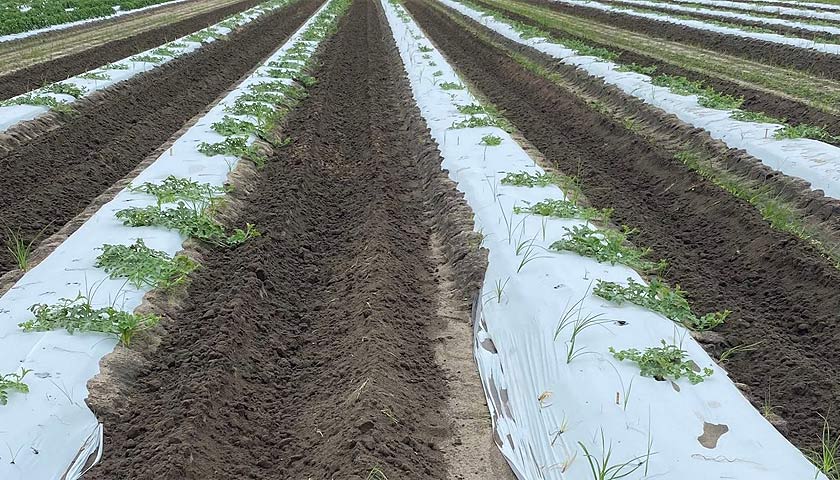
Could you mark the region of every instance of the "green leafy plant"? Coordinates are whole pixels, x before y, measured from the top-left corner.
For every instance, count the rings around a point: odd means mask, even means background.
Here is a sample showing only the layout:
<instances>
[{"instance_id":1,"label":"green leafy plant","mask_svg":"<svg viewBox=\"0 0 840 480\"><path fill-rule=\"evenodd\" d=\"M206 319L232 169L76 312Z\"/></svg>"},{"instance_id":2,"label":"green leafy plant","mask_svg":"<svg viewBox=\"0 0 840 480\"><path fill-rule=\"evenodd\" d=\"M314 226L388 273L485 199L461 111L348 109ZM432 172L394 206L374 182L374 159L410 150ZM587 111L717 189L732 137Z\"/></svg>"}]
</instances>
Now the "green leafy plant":
<instances>
[{"instance_id":1,"label":"green leafy plant","mask_svg":"<svg viewBox=\"0 0 840 480\"><path fill-rule=\"evenodd\" d=\"M465 89L463 85L459 83L449 82L443 82L439 84L440 88L444 90L460 90Z\"/></svg>"},{"instance_id":2,"label":"green leafy plant","mask_svg":"<svg viewBox=\"0 0 840 480\"><path fill-rule=\"evenodd\" d=\"M576 202L564 199L547 199L528 206L514 206L514 213L519 214L529 214L559 218L579 218L587 220L598 219L606 223L610 218L612 211L611 209L604 210L593 208L579 206Z\"/></svg>"},{"instance_id":3,"label":"green leafy plant","mask_svg":"<svg viewBox=\"0 0 840 480\"><path fill-rule=\"evenodd\" d=\"M785 126L774 133L774 137L780 139L789 139L804 138L829 142L840 142L840 136L833 136L823 127L805 124L794 125L796 126L787 125Z\"/></svg>"},{"instance_id":4,"label":"green leafy plant","mask_svg":"<svg viewBox=\"0 0 840 480\"><path fill-rule=\"evenodd\" d=\"M693 313L679 286L673 289L669 287L661 280L657 278L651 278L648 286L636 282L628 277L628 286L623 286L617 283L598 280L593 293L600 297L618 304L629 302L659 313L673 321L681 324L687 328L698 331L709 330L723 323L731 312L727 310L709 313L699 317Z\"/></svg>"},{"instance_id":5,"label":"green leafy plant","mask_svg":"<svg viewBox=\"0 0 840 480\"><path fill-rule=\"evenodd\" d=\"M159 64L167 60L163 57L145 54L143 55L139 55L129 58L130 61L137 62L141 62L155 64Z\"/></svg>"},{"instance_id":6,"label":"green leafy plant","mask_svg":"<svg viewBox=\"0 0 840 480\"><path fill-rule=\"evenodd\" d=\"M641 376L650 377L662 381L666 379L678 380L683 377L687 378L691 384L698 384L713 373L713 369L705 368L699 373L695 371L696 365L693 361L686 361L687 352L672 344L668 344L661 339L661 347L650 347L641 352L636 349L630 349L617 351L611 346L609 350L617 360L622 361L627 360L635 362L639 365Z\"/></svg>"},{"instance_id":7,"label":"green leafy plant","mask_svg":"<svg viewBox=\"0 0 840 480\"><path fill-rule=\"evenodd\" d=\"M420 51L425 53L432 52L433 50L433 48L424 45L420 45L419 48Z\"/></svg>"},{"instance_id":8,"label":"green leafy plant","mask_svg":"<svg viewBox=\"0 0 840 480\"><path fill-rule=\"evenodd\" d=\"M208 156L223 155L227 155L246 159L252 161L257 167L262 168L268 159L254 147L247 144L247 139L240 137L227 137L222 142L212 143L202 142L198 147L198 151Z\"/></svg>"},{"instance_id":9,"label":"green leafy plant","mask_svg":"<svg viewBox=\"0 0 840 480\"><path fill-rule=\"evenodd\" d=\"M197 263L188 257L181 255L171 257L164 252L151 249L147 247L142 239L138 239L133 245L103 245L102 249L103 253L97 257L96 266L101 268L113 278L127 278L130 283L138 288L147 287L168 290L184 283L191 272L197 268Z\"/></svg>"},{"instance_id":10,"label":"green leafy plant","mask_svg":"<svg viewBox=\"0 0 840 480\"><path fill-rule=\"evenodd\" d=\"M175 208L163 209L158 205L153 205L146 207L133 207L118 211L115 216L122 220L124 224L135 227L144 226L156 226L178 230L182 235L223 247L234 247L261 234L251 224L247 224L245 229L235 229L233 234L227 235L224 227L209 215L207 205L188 205L181 200Z\"/></svg>"},{"instance_id":11,"label":"green leafy plant","mask_svg":"<svg viewBox=\"0 0 840 480\"><path fill-rule=\"evenodd\" d=\"M122 63L110 63L105 65L101 68L105 70L126 70L130 69L130 66L126 64Z\"/></svg>"},{"instance_id":12,"label":"green leafy plant","mask_svg":"<svg viewBox=\"0 0 840 480\"><path fill-rule=\"evenodd\" d=\"M25 332L40 331L48 331L63 328L73 335L76 331L89 332L98 332L116 335L124 346L129 346L132 339L137 332L151 328L158 324L160 320L158 316L150 314L134 314L116 309L112 306L97 308L93 307L89 298L81 293L74 299L60 299L55 305L41 304L34 304L29 310L33 313L34 318L18 324Z\"/></svg>"},{"instance_id":13,"label":"green leafy plant","mask_svg":"<svg viewBox=\"0 0 840 480\"><path fill-rule=\"evenodd\" d=\"M152 55L162 57L167 57L174 58L179 53L171 48L165 47L159 47L151 52Z\"/></svg>"},{"instance_id":14,"label":"green leafy plant","mask_svg":"<svg viewBox=\"0 0 840 480\"><path fill-rule=\"evenodd\" d=\"M443 75L443 72L439 70L434 72L433 73L433 77L439 77Z\"/></svg>"},{"instance_id":15,"label":"green leafy plant","mask_svg":"<svg viewBox=\"0 0 840 480\"><path fill-rule=\"evenodd\" d=\"M651 82L653 85L666 87L675 94L682 95L696 95L698 98L698 103L702 106L710 108L726 110L732 110L740 108L744 101L744 97L735 97L721 93L711 88L706 86L701 81L692 81L683 76L660 75L651 78Z\"/></svg>"},{"instance_id":16,"label":"green leafy plant","mask_svg":"<svg viewBox=\"0 0 840 480\"><path fill-rule=\"evenodd\" d=\"M212 124L211 127L214 131L224 136L234 136L241 135L246 136L252 134L256 134L260 129L257 125L251 122L226 115L225 115L222 120Z\"/></svg>"},{"instance_id":17,"label":"green leafy plant","mask_svg":"<svg viewBox=\"0 0 840 480\"><path fill-rule=\"evenodd\" d=\"M532 174L528 172L523 171L521 172L509 172L502 178L501 183L504 185L510 185L524 187L545 187L550 185L554 185L562 183L562 179L559 175L549 172Z\"/></svg>"},{"instance_id":18,"label":"green leafy plant","mask_svg":"<svg viewBox=\"0 0 840 480\"><path fill-rule=\"evenodd\" d=\"M26 375L32 371L21 367L20 373L0 374L0 405L7 405L9 393L13 391L24 394L29 393L29 387L23 380Z\"/></svg>"},{"instance_id":19,"label":"green leafy plant","mask_svg":"<svg viewBox=\"0 0 840 480\"><path fill-rule=\"evenodd\" d=\"M0 106L27 105L40 106L44 106L61 113L72 113L74 110L67 102L61 101L49 96L29 93L25 95L2 101L0 101Z\"/></svg>"},{"instance_id":20,"label":"green leafy plant","mask_svg":"<svg viewBox=\"0 0 840 480\"><path fill-rule=\"evenodd\" d=\"M78 78L81 78L89 80L96 80L100 81L112 79L109 74L102 72L88 72L78 76Z\"/></svg>"},{"instance_id":21,"label":"green leafy plant","mask_svg":"<svg viewBox=\"0 0 840 480\"><path fill-rule=\"evenodd\" d=\"M223 36L214 31L209 29L204 30L200 30L186 37L185 36L186 40L194 42L202 43L207 41L211 39L218 39L223 38Z\"/></svg>"},{"instance_id":22,"label":"green leafy plant","mask_svg":"<svg viewBox=\"0 0 840 480\"><path fill-rule=\"evenodd\" d=\"M786 119L779 119L766 114L762 112L755 112L740 110L735 110L730 114L730 118L741 121L760 123L786 124Z\"/></svg>"},{"instance_id":23,"label":"green leafy plant","mask_svg":"<svg viewBox=\"0 0 840 480\"><path fill-rule=\"evenodd\" d=\"M587 225L575 225L571 229L566 228L566 237L551 244L550 249L558 251L571 251L581 255L593 258L599 262L603 263L607 262L613 265L620 263L643 272L656 272L664 270L667 264L663 261L653 262L644 258L651 252L649 248L639 249L632 246L628 241L627 236L634 232L625 227L624 232L611 229L594 230Z\"/></svg>"},{"instance_id":24,"label":"green leafy plant","mask_svg":"<svg viewBox=\"0 0 840 480\"><path fill-rule=\"evenodd\" d=\"M45 93L62 94L71 96L78 99L86 93L87 89L84 87L68 83L63 83L60 82L47 85L38 89L38 92Z\"/></svg>"},{"instance_id":25,"label":"green leafy plant","mask_svg":"<svg viewBox=\"0 0 840 480\"><path fill-rule=\"evenodd\" d=\"M456 108L460 113L469 115L484 114L488 113L484 107L478 104L473 103L466 105L457 105Z\"/></svg>"},{"instance_id":26,"label":"green leafy plant","mask_svg":"<svg viewBox=\"0 0 840 480\"><path fill-rule=\"evenodd\" d=\"M228 192L227 188L219 186L215 186L208 183L201 183L185 178L177 177L170 175L160 183L145 182L138 186L131 186L130 191L137 193L144 193L155 197L159 205L174 202L179 200L212 203L213 199Z\"/></svg>"},{"instance_id":27,"label":"green leafy plant","mask_svg":"<svg viewBox=\"0 0 840 480\"><path fill-rule=\"evenodd\" d=\"M482 136L481 143L487 146L499 146L502 142L502 138L495 135L490 134Z\"/></svg>"}]
</instances>

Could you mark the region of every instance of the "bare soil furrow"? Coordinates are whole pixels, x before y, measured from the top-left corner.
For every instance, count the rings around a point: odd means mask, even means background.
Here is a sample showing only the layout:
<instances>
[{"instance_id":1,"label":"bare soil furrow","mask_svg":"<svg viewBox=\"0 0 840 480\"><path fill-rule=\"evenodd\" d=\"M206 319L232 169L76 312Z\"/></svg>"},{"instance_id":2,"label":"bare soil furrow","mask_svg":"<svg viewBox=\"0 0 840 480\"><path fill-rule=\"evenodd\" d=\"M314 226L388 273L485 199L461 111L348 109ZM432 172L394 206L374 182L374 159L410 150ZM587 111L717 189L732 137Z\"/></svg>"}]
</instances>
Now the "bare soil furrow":
<instances>
[{"instance_id":1,"label":"bare soil furrow","mask_svg":"<svg viewBox=\"0 0 840 480\"><path fill-rule=\"evenodd\" d=\"M471 223L462 200L440 170L440 158L416 107L378 3L371 0L356 1L334 37L322 46L311 95L290 115L282 131L293 143L278 150L242 193L240 217L255 223L265 234L233 251L201 250L205 266L194 276L182 307L164 307L168 318L159 346L137 363L136 377L121 379L116 397L100 396L109 389L93 389L89 403L106 426L105 459L88 478L291 479L321 478L366 479L376 466L389 478L447 479L444 451L457 426L448 415L446 375L436 362L436 334L442 331L441 301L464 306L478 290L483 272L483 255L466 245ZM460 291L441 296L441 270L452 271ZM442 270L440 253L456 262ZM119 361L119 351L105 362Z\"/></svg>"},{"instance_id":2,"label":"bare soil furrow","mask_svg":"<svg viewBox=\"0 0 840 480\"><path fill-rule=\"evenodd\" d=\"M121 31L124 36L112 37L104 42L87 39L81 41L65 32L57 44L72 45L75 51L65 55L58 55L51 53L41 61L21 68L21 62L13 57L19 53L11 51L11 47L0 43L0 60L9 61L3 70L14 68L12 72L0 75L0 101L35 89L45 84L65 79L149 49L216 23L230 16L259 4L261 0L244 0L192 16L173 23L165 21L162 25L151 29L141 29L141 33L135 33L129 28ZM27 52L43 51L48 42L42 38L37 42L28 39L21 41L21 47Z\"/></svg>"},{"instance_id":3,"label":"bare soil furrow","mask_svg":"<svg viewBox=\"0 0 840 480\"><path fill-rule=\"evenodd\" d=\"M74 103L77 113L56 122L46 131L0 155L0 226L19 232L27 239L48 237L86 208L88 204L162 145L189 120L202 112L233 84L271 53L315 11L323 0L302 0L252 23L241 31L145 74ZM1 255L0 260L0 276L12 268L11 255ZM4 242L8 231L4 228L0 234L0 243Z\"/></svg>"},{"instance_id":4,"label":"bare soil furrow","mask_svg":"<svg viewBox=\"0 0 840 480\"><path fill-rule=\"evenodd\" d=\"M408 0L407 7L427 33L472 84L498 106L528 140L556 167L568 174L581 176L584 193L597 208L614 208L614 221L640 229L634 240L670 263L665 279L684 288L698 312L732 309L733 315L719 331L725 340L709 347L716 352L727 346L760 342L756 351L730 359L725 365L734 381L749 385L749 397L760 406L769 390L770 400L787 423L777 425L801 449L818 445L822 424L820 414L827 415L833 428L840 426L840 414L831 408L840 401L839 377L833 367L840 359L838 319L840 300L836 294L840 273L821 258L818 253L793 237L771 229L754 208L714 186L678 162L666 148L653 143L593 109L584 99L525 69L503 53L454 24L446 10L419 0Z\"/></svg>"}]
</instances>

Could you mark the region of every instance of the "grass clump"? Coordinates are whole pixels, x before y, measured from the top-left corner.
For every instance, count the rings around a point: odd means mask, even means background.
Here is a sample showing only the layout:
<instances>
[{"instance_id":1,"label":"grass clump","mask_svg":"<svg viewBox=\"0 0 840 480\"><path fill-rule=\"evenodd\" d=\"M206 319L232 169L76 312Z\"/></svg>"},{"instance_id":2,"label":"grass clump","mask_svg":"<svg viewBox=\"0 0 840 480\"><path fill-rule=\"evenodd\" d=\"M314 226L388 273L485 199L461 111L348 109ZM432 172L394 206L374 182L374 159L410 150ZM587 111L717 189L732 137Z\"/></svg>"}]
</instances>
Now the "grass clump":
<instances>
[{"instance_id":1,"label":"grass clump","mask_svg":"<svg viewBox=\"0 0 840 480\"><path fill-rule=\"evenodd\" d=\"M76 331L89 332L97 332L116 335L124 346L129 346L132 339L137 332L151 328L158 324L160 320L158 316L150 314L134 314L116 309L112 306L97 308L93 307L89 298L80 293L75 299L60 299L55 305L37 304L30 307L30 311L34 314L34 318L18 324L25 332L40 331L48 331L63 328L73 335Z\"/></svg>"},{"instance_id":2,"label":"grass clump","mask_svg":"<svg viewBox=\"0 0 840 480\"><path fill-rule=\"evenodd\" d=\"M813 449L807 452L807 456L816 467L831 480L840 480L840 437L832 433L827 417L821 416L823 420L823 428L820 439L820 446L819 450Z\"/></svg>"},{"instance_id":3,"label":"grass clump","mask_svg":"<svg viewBox=\"0 0 840 480\"><path fill-rule=\"evenodd\" d=\"M664 270L666 263L662 260L656 263L644 258L650 253L650 248L640 249L631 246L626 237L634 231L625 228L623 232L611 229L595 230L586 225L575 225L571 229L567 228L565 238L552 243L549 248L556 251L569 251L592 258L601 263L609 263L613 265L620 263L643 272L658 272Z\"/></svg>"},{"instance_id":4,"label":"grass clump","mask_svg":"<svg viewBox=\"0 0 840 480\"><path fill-rule=\"evenodd\" d=\"M186 178L182 178L170 175L163 182L156 184L149 182L145 182L138 186L130 186L131 192L147 194L153 196L157 199L158 205L174 202L180 200L196 202L211 202L213 198L228 192L225 187L217 186L206 183L200 183Z\"/></svg>"},{"instance_id":5,"label":"grass clump","mask_svg":"<svg viewBox=\"0 0 840 480\"><path fill-rule=\"evenodd\" d=\"M21 368L21 372L19 373L0 374L0 405L7 405L10 392L29 393L29 386L23 381L24 377L32 370Z\"/></svg>"},{"instance_id":6,"label":"grass clump","mask_svg":"<svg viewBox=\"0 0 840 480\"><path fill-rule=\"evenodd\" d=\"M247 139L240 137L228 137L221 142L212 143L202 142L198 147L198 151L208 156L227 155L246 159L252 161L258 168L262 168L268 159L254 147L247 145Z\"/></svg>"},{"instance_id":7,"label":"grass clump","mask_svg":"<svg viewBox=\"0 0 840 480\"><path fill-rule=\"evenodd\" d=\"M142 239L138 239L134 244L128 246L124 245L111 245L107 244L102 247L103 253L96 259L96 266L101 268L113 278L127 278L130 283L138 288L149 287L155 289L169 290L184 283L188 275L197 267L197 263L188 257L181 255L171 257L164 252L151 249L147 247Z\"/></svg>"},{"instance_id":8,"label":"grass clump","mask_svg":"<svg viewBox=\"0 0 840 480\"><path fill-rule=\"evenodd\" d=\"M514 206L514 213L519 214L530 214L558 218L579 218L587 220L599 219L604 222L608 221L612 212L610 209L603 210L589 207L581 207L574 201L563 199L549 199L524 207Z\"/></svg>"},{"instance_id":9,"label":"grass clump","mask_svg":"<svg viewBox=\"0 0 840 480\"><path fill-rule=\"evenodd\" d=\"M658 278L652 278L647 286L636 282L628 277L628 285L624 286L614 282L599 280L594 290L594 294L609 301L619 304L627 302L658 312L667 318L692 330L701 331L712 329L722 324L731 312L727 310L708 313L699 317L693 313L679 285L672 289Z\"/></svg>"},{"instance_id":10,"label":"grass clump","mask_svg":"<svg viewBox=\"0 0 840 480\"><path fill-rule=\"evenodd\" d=\"M692 360L685 361L688 353L675 345L668 344L662 339L660 347L650 347L641 352L636 349L631 349L616 351L612 346L608 349L618 361L630 360L637 363L640 369L641 376L653 378L660 381L667 379L677 380L683 377L687 378L691 384L701 383L707 377L713 374L713 370L709 368L703 368L700 373L695 371L696 365Z\"/></svg>"},{"instance_id":11,"label":"grass clump","mask_svg":"<svg viewBox=\"0 0 840 480\"><path fill-rule=\"evenodd\" d=\"M168 228L179 231L182 235L221 247L233 247L241 244L250 239L261 235L252 225L247 223L245 229L235 229L234 234L228 235L224 227L212 218L209 212L210 208L202 205L188 205L181 200L175 208L164 209L157 205L145 207L133 207L118 211L115 216L122 220L124 224L132 227L147 226L154 226Z\"/></svg>"}]
</instances>

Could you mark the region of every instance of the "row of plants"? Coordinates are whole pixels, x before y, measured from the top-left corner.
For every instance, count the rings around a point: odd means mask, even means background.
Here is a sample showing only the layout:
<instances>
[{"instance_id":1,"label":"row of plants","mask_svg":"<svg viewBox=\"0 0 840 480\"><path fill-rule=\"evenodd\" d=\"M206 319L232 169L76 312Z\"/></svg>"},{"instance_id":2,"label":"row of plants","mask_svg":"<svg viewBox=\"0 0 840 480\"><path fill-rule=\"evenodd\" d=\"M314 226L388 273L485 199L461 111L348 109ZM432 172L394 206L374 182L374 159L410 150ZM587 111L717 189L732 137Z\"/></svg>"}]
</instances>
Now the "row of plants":
<instances>
[{"instance_id":1,"label":"row of plants","mask_svg":"<svg viewBox=\"0 0 840 480\"><path fill-rule=\"evenodd\" d=\"M0 5L0 35L14 34L65 23L83 20L106 17L113 15L118 11L128 11L162 3L170 0L19 0L4 0Z\"/></svg>"},{"instance_id":2,"label":"row of plants","mask_svg":"<svg viewBox=\"0 0 840 480\"><path fill-rule=\"evenodd\" d=\"M780 19L795 20L796 22L822 26L836 27L839 22L810 17L796 17L795 19L787 18L784 14L777 12L771 12L748 9L742 9L719 5L714 5L706 3L686 2L679 2L679 6L685 6L700 11L711 11L743 14L747 14L752 17L774 19ZM672 3L666 0L649 0L655 3L666 5ZM792 4L791 8L797 7Z\"/></svg>"},{"instance_id":3,"label":"row of plants","mask_svg":"<svg viewBox=\"0 0 840 480\"><path fill-rule=\"evenodd\" d=\"M580 55L592 56L616 64L616 70L634 72L651 77L650 81L653 85L667 88L673 93L684 96L695 95L700 105L709 108L731 111L730 117L736 120L748 122L780 124L782 128L775 131L773 137L779 139L807 138L834 144L840 144L840 135L831 135L825 126L805 124L791 125L786 118L777 118L755 110L741 110L745 98L722 93L698 80L691 80L683 76L660 74L656 75L657 65L640 65L632 62L628 63L620 63L620 53L600 47L593 47L577 39L561 38L539 27L507 18L504 13L470 0L455 0L461 3L492 17L497 21L508 24L524 39L541 38L574 51Z\"/></svg>"},{"instance_id":4,"label":"row of plants","mask_svg":"<svg viewBox=\"0 0 840 480\"><path fill-rule=\"evenodd\" d=\"M730 193L754 206L762 216L773 228L791 234L813 246L834 266L840 270L840 252L834 246L834 241L818 229L808 224L797 207L779 196L773 188L753 180L743 178L715 164L714 160L690 151L683 151L675 155L675 159ZM631 71L651 76L652 80L664 86L671 86L678 91L691 93L698 96L700 102L708 106L726 109L724 105L742 101L705 88L702 83L689 81L682 77L655 75L656 66L643 66L632 63L617 67L623 71ZM517 52L506 50L508 55L530 71L562 85L564 83L557 73L549 70ZM801 126L786 126L775 133L777 137L794 138L808 137L825 138L828 134L823 128ZM761 122L772 122L776 120L765 115L739 110L730 113L733 118ZM598 101L592 103L592 108L609 116L609 110ZM623 126L633 131L639 127L631 120L623 120ZM493 40L486 36L480 31L471 30L475 35L492 44ZM465 29L470 27L453 17L454 22L461 24Z\"/></svg>"},{"instance_id":5,"label":"row of plants","mask_svg":"<svg viewBox=\"0 0 840 480\"><path fill-rule=\"evenodd\" d=\"M203 43L223 38L223 34L217 31L218 27L224 27L232 30L245 22L255 14L260 15L289 4L292 0L269 0L251 9L231 16L216 24L197 31L181 39L166 43L148 53L135 55L120 62L108 64L75 77L79 79L99 81L106 81L112 78L108 70L129 70L132 63L148 63L156 66L175 58L186 53L187 42ZM72 84L70 79L65 81L48 84L29 93L6 100L0 101L0 107L5 107L21 105L43 106L60 113L71 114L74 110L69 102L55 97L50 94L57 94L68 95L77 100L88 93L87 88L81 85Z\"/></svg>"},{"instance_id":6,"label":"row of plants","mask_svg":"<svg viewBox=\"0 0 840 480\"><path fill-rule=\"evenodd\" d=\"M305 89L316 81L306 72L316 45L335 30L338 20L349 8L351 0L334 0L322 10L300 37L279 59L268 63L265 70L268 77L288 80L288 82L273 81L254 84L231 105L230 112L234 115L212 125L213 130L227 137L221 144L201 144L197 148L209 156L221 154L250 160L259 166L264 165L265 157L255 158L252 147L243 146L251 134L276 141L272 130L297 102L305 96ZM154 197L154 203L145 207L131 207L117 211L115 216L128 226L156 226L178 231L183 236L218 248L234 248L261 234L252 224L230 231L216 219L219 208L224 205L224 196L231 188L170 176L158 183L146 182L129 188L130 192ZM94 332L115 335L123 346L129 346L136 334L154 327L162 320L157 314L125 312L114 303L103 307L95 307L93 300L101 283L88 292L79 294L74 298L63 298L52 304L35 304L29 308L34 317L18 325L24 332L39 332L62 329L71 334L78 332ZM170 292L186 283L189 275L200 265L184 254L169 255L165 252L149 248L141 238L130 245L104 244L94 266L104 270L111 279L121 279L136 288ZM0 375L0 405L6 404L9 392L28 393L28 386L23 380L28 371ZM230 148L231 140L242 141ZM251 117L254 122L238 117Z\"/></svg>"}]
</instances>

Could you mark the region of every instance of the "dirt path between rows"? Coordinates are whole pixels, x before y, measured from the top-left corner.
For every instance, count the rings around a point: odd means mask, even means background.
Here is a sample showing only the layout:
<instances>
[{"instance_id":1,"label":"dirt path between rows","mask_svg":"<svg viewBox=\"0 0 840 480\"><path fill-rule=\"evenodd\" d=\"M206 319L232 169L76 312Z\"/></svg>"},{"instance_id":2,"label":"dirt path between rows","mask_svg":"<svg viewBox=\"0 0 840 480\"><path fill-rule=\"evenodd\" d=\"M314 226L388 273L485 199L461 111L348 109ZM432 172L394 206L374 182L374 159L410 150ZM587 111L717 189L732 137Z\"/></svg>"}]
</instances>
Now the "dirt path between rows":
<instances>
[{"instance_id":1,"label":"dirt path between rows","mask_svg":"<svg viewBox=\"0 0 840 480\"><path fill-rule=\"evenodd\" d=\"M368 479L511 478L495 468L489 421L471 354L468 306L483 277L484 254L469 247L472 218L462 199L440 169L440 157L412 100L407 80L379 6L374 0L357 0L335 36L322 45L316 85L288 121L283 133L294 141L278 151L244 190L240 219L254 222L265 234L233 251L203 250L204 266L193 278L181 308L168 308L160 345L138 361L125 363L126 350L119 350L104 361L104 371L124 373L121 381L98 378L88 401L105 426L105 458L87 479ZM466 418L452 403L454 398L472 398ZM458 345L468 348L458 359L440 349ZM378 467L385 476L368 476Z\"/></svg>"},{"instance_id":2,"label":"dirt path between rows","mask_svg":"<svg viewBox=\"0 0 840 480\"><path fill-rule=\"evenodd\" d=\"M245 0L223 5L206 12L194 11L202 2L190 2L179 6L186 18L173 22L172 18L176 14L155 10L137 13L138 18L128 16L104 21L96 26L85 26L83 31L63 30L44 37L38 36L14 42L0 43L0 63L6 64L0 70L0 101L38 88L43 85L68 78L149 49L216 23L230 16L259 4L262 0ZM21 49L26 53L43 52L39 59L26 62L34 64L22 68L22 62L15 58ZM87 36L97 34L102 30L106 40L90 40ZM139 25L122 25L129 17ZM56 53L53 49L71 50L71 53ZM143 21L152 13L161 20L153 18Z\"/></svg>"},{"instance_id":3,"label":"dirt path between rows","mask_svg":"<svg viewBox=\"0 0 840 480\"><path fill-rule=\"evenodd\" d=\"M279 47L321 4L323 0L302 0L250 24L224 41L214 42L195 52L76 103L78 114L65 118L50 131L43 133L6 153L0 153L0 244L4 244L8 228L20 232L27 239L36 238L43 239L59 230L97 197L162 145L189 120L206 109L237 81ZM12 268L12 257L5 252L0 257L0 276Z\"/></svg>"},{"instance_id":4,"label":"dirt path between rows","mask_svg":"<svg viewBox=\"0 0 840 480\"><path fill-rule=\"evenodd\" d=\"M708 31L681 25L621 13L604 11L595 8L566 4L549 0L523 0L528 3L548 8L554 11L587 19L621 28L621 29L644 34L652 38L659 38L720 52L754 61L765 63L769 66L778 66L801 70L830 79L840 79L840 56L756 39L750 39Z\"/></svg>"},{"instance_id":5,"label":"dirt path between rows","mask_svg":"<svg viewBox=\"0 0 840 480\"><path fill-rule=\"evenodd\" d=\"M648 143L645 139L593 110L584 100L525 69L497 49L486 44L452 22L444 9L434 8L420 0L409 0L406 7L465 77L502 110L527 139L559 170L581 176L584 193L597 208L614 208L614 222L640 229L634 238L640 245L653 247L653 255L670 263L665 279L684 288L698 313L728 309L734 313L720 331L726 342L711 349L719 354L723 347L761 342L753 353L735 356L724 365L734 380L750 386L752 400L759 406L769 391L771 405L788 423L779 427L799 448L817 447L822 424L819 414L828 415L833 428L840 428L840 414L835 407L840 401L840 375L835 367L840 361L840 298L837 294L840 273L825 263L815 251L790 236L771 229L754 208L719 189L684 167L660 146Z\"/></svg>"},{"instance_id":6,"label":"dirt path between rows","mask_svg":"<svg viewBox=\"0 0 840 480\"><path fill-rule=\"evenodd\" d=\"M679 55L671 59L666 59L664 54L648 47L638 48L621 48L609 41L599 42L559 29L546 27L526 16L505 10L505 17L525 24L539 27L560 38L569 38L582 41L591 46L606 48L620 54L618 61L622 64L634 63L644 66L656 66L656 74L683 76L694 81L700 81L720 92L737 97L744 97L742 109L755 112L762 112L774 117L787 120L791 125L806 124L823 126L834 135L840 135L840 116L810 105L805 98L787 96L782 90L774 90L758 84L752 84L729 75L711 71L703 66L712 66L701 61L694 61L694 65L689 67L687 62L681 62ZM485 0L474 0L480 4L484 4L490 8L497 8ZM792 81L785 84L789 86L800 85ZM610 37L602 36L604 40Z\"/></svg>"}]
</instances>

